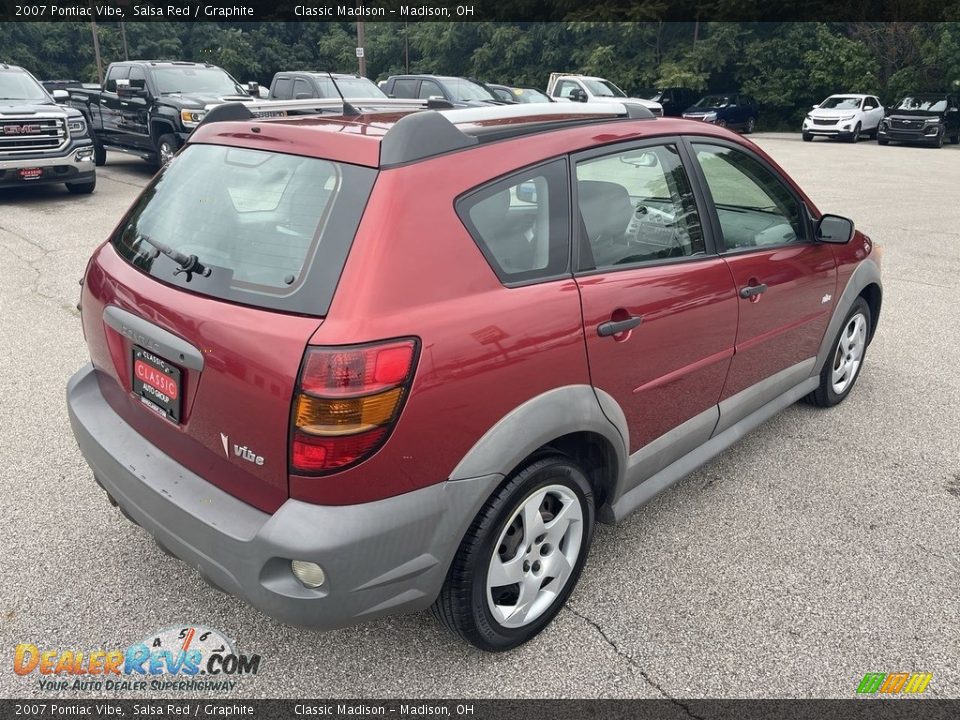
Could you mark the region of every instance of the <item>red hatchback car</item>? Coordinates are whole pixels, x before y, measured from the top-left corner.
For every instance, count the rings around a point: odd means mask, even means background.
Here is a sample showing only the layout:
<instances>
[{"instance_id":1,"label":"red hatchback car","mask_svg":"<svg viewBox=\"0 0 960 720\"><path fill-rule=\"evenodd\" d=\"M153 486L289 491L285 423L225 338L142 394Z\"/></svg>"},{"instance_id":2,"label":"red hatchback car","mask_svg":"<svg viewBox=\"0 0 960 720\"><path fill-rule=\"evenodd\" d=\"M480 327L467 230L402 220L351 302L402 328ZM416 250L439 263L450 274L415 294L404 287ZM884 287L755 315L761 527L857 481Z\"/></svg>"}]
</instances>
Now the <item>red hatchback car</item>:
<instances>
[{"instance_id":1,"label":"red hatchback car","mask_svg":"<svg viewBox=\"0 0 960 720\"><path fill-rule=\"evenodd\" d=\"M755 144L723 129L679 119L654 119L646 109L628 105L524 105L436 111L410 101L380 101L296 114L265 120L233 104L211 112L181 153L152 182L89 261L82 289L82 323L92 362L72 377L67 391L71 424L82 452L114 505L210 582L285 623L324 629L429 607L452 630L481 649L504 650L526 641L547 625L573 591L589 551L595 520L613 524L799 398L827 407L844 400L857 379L881 306L880 270L873 244L844 218L820 213L797 185Z\"/></svg>"}]
</instances>

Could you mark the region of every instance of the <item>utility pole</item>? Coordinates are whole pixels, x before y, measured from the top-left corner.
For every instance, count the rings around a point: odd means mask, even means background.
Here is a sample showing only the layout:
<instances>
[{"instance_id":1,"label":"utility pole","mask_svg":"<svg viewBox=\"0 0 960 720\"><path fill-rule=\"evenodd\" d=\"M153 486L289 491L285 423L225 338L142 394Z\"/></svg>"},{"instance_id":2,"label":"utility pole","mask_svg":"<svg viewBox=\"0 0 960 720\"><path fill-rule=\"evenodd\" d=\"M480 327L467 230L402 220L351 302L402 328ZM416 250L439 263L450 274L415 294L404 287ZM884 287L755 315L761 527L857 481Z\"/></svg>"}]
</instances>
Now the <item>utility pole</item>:
<instances>
[{"instance_id":1,"label":"utility pole","mask_svg":"<svg viewBox=\"0 0 960 720\"><path fill-rule=\"evenodd\" d=\"M103 65L101 56L97 30L97 26L95 21L91 21L91 28L98 75L98 80L102 87L103 83L104 77L103 70Z\"/></svg>"},{"instance_id":2,"label":"utility pole","mask_svg":"<svg viewBox=\"0 0 960 720\"><path fill-rule=\"evenodd\" d=\"M125 31L125 25L124 21L119 23L122 40L125 61L129 61L129 56L127 39Z\"/></svg>"},{"instance_id":3,"label":"utility pole","mask_svg":"<svg viewBox=\"0 0 960 720\"><path fill-rule=\"evenodd\" d=\"M359 75L366 78L366 68L364 46L364 24L362 20L358 20L356 24L357 26L357 55L359 66ZM357 0L357 7L362 13L363 5L363 0Z\"/></svg>"},{"instance_id":4,"label":"utility pole","mask_svg":"<svg viewBox=\"0 0 960 720\"><path fill-rule=\"evenodd\" d=\"M405 20L403 25L404 29L404 45L405 73L409 75L409 51L408 28L408 24Z\"/></svg>"}]
</instances>

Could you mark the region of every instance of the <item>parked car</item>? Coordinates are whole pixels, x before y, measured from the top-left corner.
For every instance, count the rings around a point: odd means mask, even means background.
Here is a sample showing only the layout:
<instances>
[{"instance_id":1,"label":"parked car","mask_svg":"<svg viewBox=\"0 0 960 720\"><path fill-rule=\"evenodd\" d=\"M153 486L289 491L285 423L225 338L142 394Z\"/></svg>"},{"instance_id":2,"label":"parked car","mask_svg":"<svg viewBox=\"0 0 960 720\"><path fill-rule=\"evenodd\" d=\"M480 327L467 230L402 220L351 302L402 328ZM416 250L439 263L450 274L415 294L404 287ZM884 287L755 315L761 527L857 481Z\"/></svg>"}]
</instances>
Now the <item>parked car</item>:
<instances>
[{"instance_id":1,"label":"parked car","mask_svg":"<svg viewBox=\"0 0 960 720\"><path fill-rule=\"evenodd\" d=\"M280 72L274 75L269 89L269 98L275 100L283 100L317 98L383 98L387 97L370 79L356 75L300 71L294 72Z\"/></svg>"},{"instance_id":2,"label":"parked car","mask_svg":"<svg viewBox=\"0 0 960 720\"><path fill-rule=\"evenodd\" d=\"M723 93L705 96L685 111L682 117L701 121L739 130L747 134L752 133L755 129L758 118L758 106L751 96L739 93Z\"/></svg>"},{"instance_id":3,"label":"parked car","mask_svg":"<svg viewBox=\"0 0 960 720\"><path fill-rule=\"evenodd\" d=\"M91 361L68 382L67 399L72 430L96 480L120 510L210 582L285 623L328 629L429 606L459 636L485 650L511 649L538 634L564 605L584 568L596 520L613 524L799 398L832 407L852 392L877 323L881 301L879 263L871 241L846 219L822 213L776 163L755 145L715 126L655 117L635 104L555 104L370 112L306 123L299 118L257 119L240 103L213 108L177 158L154 178L89 261L81 294L81 321Z\"/></svg>"},{"instance_id":4,"label":"parked car","mask_svg":"<svg viewBox=\"0 0 960 720\"><path fill-rule=\"evenodd\" d=\"M69 103L83 113L91 129L96 149L96 163L99 167L106 162L106 150L112 150L135 155L158 167L168 162L198 125L211 105L229 101L253 101L249 91L222 69L213 65L189 62L145 61L127 61L109 64L102 89L71 89Z\"/></svg>"},{"instance_id":5,"label":"parked car","mask_svg":"<svg viewBox=\"0 0 960 720\"><path fill-rule=\"evenodd\" d=\"M663 108L659 103L639 97L628 97L624 91L610 81L600 77L572 74L552 73L548 81L547 92L555 101L592 103L603 102L630 102L638 104L650 110L653 114L658 116L663 114Z\"/></svg>"},{"instance_id":6,"label":"parked car","mask_svg":"<svg viewBox=\"0 0 960 720\"><path fill-rule=\"evenodd\" d=\"M886 145L892 141L913 144L926 144L941 148L946 138L953 144L960 144L960 99L955 93L919 93L905 96L890 109L880 124L877 137L879 145Z\"/></svg>"},{"instance_id":7,"label":"parked car","mask_svg":"<svg viewBox=\"0 0 960 720\"><path fill-rule=\"evenodd\" d=\"M876 96L858 94L829 95L822 103L813 106L813 110L804 119L802 127L802 140L811 142L815 136L844 139L855 144L863 133L875 139L885 110Z\"/></svg>"},{"instance_id":8,"label":"parked car","mask_svg":"<svg viewBox=\"0 0 960 720\"><path fill-rule=\"evenodd\" d=\"M96 188L96 176L93 158L94 151L87 124L79 111L59 105L54 96L61 99L66 95L64 90L54 90L52 94L47 92L31 73L19 66L0 63L0 188L20 187L39 184L64 183L69 192L76 194L91 194Z\"/></svg>"},{"instance_id":9,"label":"parked car","mask_svg":"<svg viewBox=\"0 0 960 720\"><path fill-rule=\"evenodd\" d=\"M553 102L552 98L540 91L532 88L521 88L508 86L497 84L486 84L485 86L498 100L509 103L546 103Z\"/></svg>"},{"instance_id":10,"label":"parked car","mask_svg":"<svg viewBox=\"0 0 960 720\"><path fill-rule=\"evenodd\" d=\"M464 78L447 76L425 75L396 75L388 78L381 88L388 97L402 99L427 99L434 98L443 99L451 103L456 107L466 107L500 102L490 92L477 82Z\"/></svg>"},{"instance_id":11,"label":"parked car","mask_svg":"<svg viewBox=\"0 0 960 720\"><path fill-rule=\"evenodd\" d=\"M695 104L701 96L697 91L685 88L665 88L654 91L650 96L644 96L655 102L659 103L663 107L663 116L676 117L681 117L686 109Z\"/></svg>"}]
</instances>

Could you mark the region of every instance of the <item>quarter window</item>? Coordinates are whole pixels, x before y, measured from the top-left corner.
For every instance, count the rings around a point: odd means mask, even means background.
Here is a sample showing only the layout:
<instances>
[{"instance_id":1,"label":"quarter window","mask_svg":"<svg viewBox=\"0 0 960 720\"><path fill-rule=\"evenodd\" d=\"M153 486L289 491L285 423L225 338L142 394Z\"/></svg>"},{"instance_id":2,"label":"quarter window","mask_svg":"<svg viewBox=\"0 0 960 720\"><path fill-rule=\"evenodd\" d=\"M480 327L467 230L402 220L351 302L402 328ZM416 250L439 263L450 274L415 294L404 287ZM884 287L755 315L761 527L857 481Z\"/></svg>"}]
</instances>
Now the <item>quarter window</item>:
<instances>
[{"instance_id":1,"label":"quarter window","mask_svg":"<svg viewBox=\"0 0 960 720\"><path fill-rule=\"evenodd\" d=\"M693 147L716 207L726 250L782 245L803 239L805 235L801 205L780 179L758 161L746 153L726 147L694 143Z\"/></svg>"},{"instance_id":2,"label":"quarter window","mask_svg":"<svg viewBox=\"0 0 960 720\"><path fill-rule=\"evenodd\" d=\"M695 200L676 146L664 145L629 150L577 163L576 171L578 203L581 221L581 235L586 237L592 259L581 249L581 265L608 268L673 258L681 258L705 254L705 244Z\"/></svg>"},{"instance_id":3,"label":"quarter window","mask_svg":"<svg viewBox=\"0 0 960 720\"><path fill-rule=\"evenodd\" d=\"M566 161L558 160L510 176L461 199L457 204L457 213L502 282L520 282L555 277L567 272L569 252L569 209Z\"/></svg>"}]
</instances>

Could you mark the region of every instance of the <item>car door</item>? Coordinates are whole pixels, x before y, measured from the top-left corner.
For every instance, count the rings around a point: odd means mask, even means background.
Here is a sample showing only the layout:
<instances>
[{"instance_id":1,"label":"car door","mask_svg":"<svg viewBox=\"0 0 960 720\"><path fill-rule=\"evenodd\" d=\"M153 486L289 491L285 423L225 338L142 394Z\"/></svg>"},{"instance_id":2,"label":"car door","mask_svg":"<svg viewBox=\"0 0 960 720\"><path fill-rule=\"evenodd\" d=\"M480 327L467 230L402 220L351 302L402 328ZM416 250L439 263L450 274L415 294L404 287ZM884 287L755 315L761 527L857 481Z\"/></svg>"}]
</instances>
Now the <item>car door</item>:
<instances>
[{"instance_id":1,"label":"car door","mask_svg":"<svg viewBox=\"0 0 960 720\"><path fill-rule=\"evenodd\" d=\"M422 79L420 85L418 92L418 98L422 99L439 98L451 99L446 97L440 85L436 82L429 79Z\"/></svg>"},{"instance_id":2,"label":"car door","mask_svg":"<svg viewBox=\"0 0 960 720\"><path fill-rule=\"evenodd\" d=\"M102 126L101 139L107 143L119 142L119 135L122 130L120 98L118 94L118 82L127 83L129 72L129 66L123 65L112 65L108 70L104 83L104 88L99 99Z\"/></svg>"},{"instance_id":3,"label":"car door","mask_svg":"<svg viewBox=\"0 0 960 720\"><path fill-rule=\"evenodd\" d=\"M738 294L739 319L735 350L721 398L721 419L718 432L787 390L810 375L823 336L832 313L836 291L836 262L830 245L813 241L812 227L802 199L766 160L744 147L724 141L705 138L691 141L690 146L697 163L697 176L710 200L711 214L722 257L732 275Z\"/></svg>"},{"instance_id":4,"label":"car door","mask_svg":"<svg viewBox=\"0 0 960 720\"><path fill-rule=\"evenodd\" d=\"M131 147L140 147L151 150L152 146L149 130L148 110L150 102L147 96L147 80L145 71L142 67L133 65L129 68L127 80L127 87L132 91L138 88L145 94L135 95L128 92L119 97L118 133L122 144Z\"/></svg>"},{"instance_id":5,"label":"car door","mask_svg":"<svg viewBox=\"0 0 960 720\"><path fill-rule=\"evenodd\" d=\"M585 337L592 382L601 397L608 396L622 409L628 430L633 484L650 476L710 437L718 416L717 405L731 359L736 332L737 300L729 270L713 249L708 226L702 224L704 209L694 194L683 163L684 152L677 138L592 150L573 157L578 259L576 278L581 296Z\"/></svg>"},{"instance_id":6,"label":"car door","mask_svg":"<svg viewBox=\"0 0 960 720\"><path fill-rule=\"evenodd\" d=\"M878 127L879 123L883 116L884 112L877 98L868 95L863 101L862 105L864 118L862 129L872 131Z\"/></svg>"},{"instance_id":7,"label":"car door","mask_svg":"<svg viewBox=\"0 0 960 720\"><path fill-rule=\"evenodd\" d=\"M402 99L412 99L417 97L419 80L415 78L396 78L388 94L391 97Z\"/></svg>"}]
</instances>

